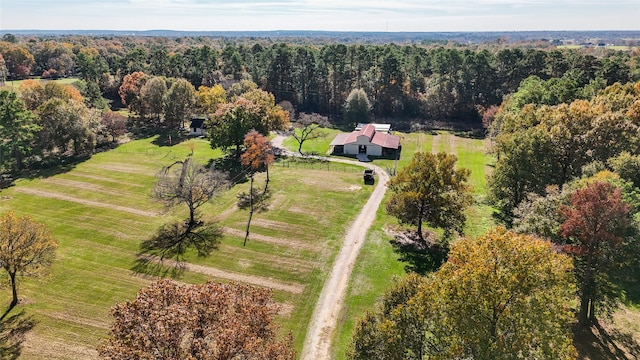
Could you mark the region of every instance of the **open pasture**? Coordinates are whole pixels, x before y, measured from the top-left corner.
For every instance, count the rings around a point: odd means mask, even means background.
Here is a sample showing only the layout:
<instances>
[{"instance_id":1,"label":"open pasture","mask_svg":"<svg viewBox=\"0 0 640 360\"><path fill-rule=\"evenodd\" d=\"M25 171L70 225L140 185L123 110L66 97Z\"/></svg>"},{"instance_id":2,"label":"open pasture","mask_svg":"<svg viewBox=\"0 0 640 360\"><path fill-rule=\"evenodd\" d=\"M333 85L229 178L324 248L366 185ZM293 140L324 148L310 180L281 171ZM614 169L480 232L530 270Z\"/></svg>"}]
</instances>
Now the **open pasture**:
<instances>
[{"instance_id":1,"label":"open pasture","mask_svg":"<svg viewBox=\"0 0 640 360\"><path fill-rule=\"evenodd\" d=\"M186 209L169 210L149 197L157 172L163 166L183 158L193 150L195 159L204 163L221 153L210 149L207 141L192 140L169 147L156 146L151 138L129 142L109 152L101 153L63 173L48 177L18 180L16 185L0 192L0 211L12 210L19 215L27 214L48 226L59 243L56 260L50 277L36 280L24 279L19 285L20 304L9 315L25 311L19 317L34 321L35 325L24 341L21 359L94 359L99 341L106 336L111 319L108 309L116 303L133 298L138 290L155 279L132 272L141 241L151 236L162 223L186 217ZM248 211L236 208L237 194L248 191L248 182L239 183L202 208L203 218L218 221L225 233L219 247L209 258L199 258L193 253L187 253L189 265L178 281L198 283L208 280L242 282L273 288L276 301L283 306L279 320L284 332L292 330L298 349L302 343L313 307L342 239L345 229L369 196L371 188L361 186L361 174L356 171L341 171L275 166L271 169L271 199L269 209L254 214L249 241L242 246ZM6 289L0 295L0 304L10 302L10 291ZM256 177L256 186L263 186L264 174Z\"/></svg>"}]
</instances>

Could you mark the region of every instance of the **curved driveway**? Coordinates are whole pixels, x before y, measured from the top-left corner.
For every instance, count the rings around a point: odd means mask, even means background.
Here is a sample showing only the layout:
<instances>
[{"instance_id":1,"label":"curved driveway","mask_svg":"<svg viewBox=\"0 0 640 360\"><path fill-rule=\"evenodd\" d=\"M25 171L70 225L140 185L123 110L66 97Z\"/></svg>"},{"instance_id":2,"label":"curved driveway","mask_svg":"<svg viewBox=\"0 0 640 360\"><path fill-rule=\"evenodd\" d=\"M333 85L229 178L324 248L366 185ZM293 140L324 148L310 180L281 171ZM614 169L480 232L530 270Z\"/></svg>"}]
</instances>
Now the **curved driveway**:
<instances>
[{"instance_id":1,"label":"curved driveway","mask_svg":"<svg viewBox=\"0 0 640 360\"><path fill-rule=\"evenodd\" d=\"M311 319L303 347L301 356L301 360L329 360L331 353L331 343L336 327L338 317L342 308L351 273L360 250L365 241L368 231L374 220L379 207L386 191L386 184L389 179L388 174L380 167L351 160L330 158L329 161L353 164L374 169L377 174L377 184L372 194L354 221L347 230L343 244L338 255L335 260L331 273L324 285ZM282 144L285 136L277 135L271 142L273 146L282 149L289 155L295 156L298 154L283 149Z\"/></svg>"}]
</instances>

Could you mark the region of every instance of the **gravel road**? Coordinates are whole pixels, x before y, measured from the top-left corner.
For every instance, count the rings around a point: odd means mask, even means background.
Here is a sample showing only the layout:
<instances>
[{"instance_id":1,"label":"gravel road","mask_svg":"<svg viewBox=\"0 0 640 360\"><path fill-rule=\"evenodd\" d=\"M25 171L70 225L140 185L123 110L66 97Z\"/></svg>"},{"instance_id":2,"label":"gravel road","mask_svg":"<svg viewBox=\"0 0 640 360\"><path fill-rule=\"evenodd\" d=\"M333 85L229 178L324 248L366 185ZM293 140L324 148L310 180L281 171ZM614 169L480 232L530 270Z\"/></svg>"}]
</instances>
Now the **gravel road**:
<instances>
[{"instance_id":1,"label":"gravel road","mask_svg":"<svg viewBox=\"0 0 640 360\"><path fill-rule=\"evenodd\" d=\"M337 320L343 305L349 281L355 262L386 191L386 184L389 179L388 174L380 167L365 163L343 159L331 159L329 161L355 164L361 166L375 169L376 175L376 185L372 194L355 220L348 229L341 249L334 262L331 274L325 283L313 313L302 350L301 360L329 360L331 353L331 341L337 325ZM272 145L282 149L282 143L284 136L278 135L271 141ZM295 156L292 152L286 151L287 154Z\"/></svg>"}]
</instances>

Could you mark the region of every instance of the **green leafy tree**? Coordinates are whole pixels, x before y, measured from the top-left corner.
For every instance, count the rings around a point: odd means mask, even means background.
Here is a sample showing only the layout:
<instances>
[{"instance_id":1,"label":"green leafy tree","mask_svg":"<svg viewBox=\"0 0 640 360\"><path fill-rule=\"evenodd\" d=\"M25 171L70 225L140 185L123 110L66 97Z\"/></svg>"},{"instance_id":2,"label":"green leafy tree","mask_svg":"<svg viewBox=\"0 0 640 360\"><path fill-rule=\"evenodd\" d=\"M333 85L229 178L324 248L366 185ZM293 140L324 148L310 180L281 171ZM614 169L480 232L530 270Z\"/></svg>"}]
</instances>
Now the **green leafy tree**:
<instances>
[{"instance_id":1,"label":"green leafy tree","mask_svg":"<svg viewBox=\"0 0 640 360\"><path fill-rule=\"evenodd\" d=\"M622 151L618 156L614 157L608 159L607 163L620 177L624 179L632 182L635 187L640 188L640 154L636 155L632 155L626 151Z\"/></svg>"},{"instance_id":2,"label":"green leafy tree","mask_svg":"<svg viewBox=\"0 0 640 360\"><path fill-rule=\"evenodd\" d=\"M357 89L353 89L349 94L344 105L344 119L347 124L369 123L370 113L372 107L365 91L361 88Z\"/></svg>"},{"instance_id":3,"label":"green leafy tree","mask_svg":"<svg viewBox=\"0 0 640 360\"><path fill-rule=\"evenodd\" d=\"M23 157L32 151L32 142L40 128L36 123L36 119L32 112L26 109L23 102L18 98L15 92L4 90L0 90L0 171L12 170L14 167L19 171L23 166Z\"/></svg>"},{"instance_id":4,"label":"green leafy tree","mask_svg":"<svg viewBox=\"0 0 640 360\"><path fill-rule=\"evenodd\" d=\"M0 217L0 265L8 274L12 290L12 297L11 308L18 304L17 283L18 276L36 277L45 273L54 261L57 243L45 225L34 221L29 216L19 217L10 212Z\"/></svg>"},{"instance_id":5,"label":"green leafy tree","mask_svg":"<svg viewBox=\"0 0 640 360\"><path fill-rule=\"evenodd\" d=\"M402 114L404 103L404 88L406 77L403 66L401 56L396 49L391 48L386 50L386 53L383 58L380 68L380 89L376 101L377 113L383 116L397 116ZM358 122L367 122L365 120Z\"/></svg>"},{"instance_id":6,"label":"green leafy tree","mask_svg":"<svg viewBox=\"0 0 640 360\"><path fill-rule=\"evenodd\" d=\"M464 239L452 244L448 260L437 272L423 278L413 275L395 285L385 295L381 304L357 323L348 355L348 359L368 359L373 358L396 359L494 359L532 358L539 359L575 359L577 354L572 344L571 326L573 317L569 304L574 300L575 286L570 257L556 252L550 242L496 228L477 239Z\"/></svg>"},{"instance_id":7,"label":"green leafy tree","mask_svg":"<svg viewBox=\"0 0 640 360\"><path fill-rule=\"evenodd\" d=\"M499 216L505 223L510 224L513 218L513 209L519 205L530 193L543 194L547 186L556 182L555 178L558 172L554 159L554 147L549 135L544 131L537 128L533 128L514 134L500 136L496 143L500 150L499 157L492 174L488 181L489 189L489 198L499 211Z\"/></svg>"},{"instance_id":8,"label":"green leafy tree","mask_svg":"<svg viewBox=\"0 0 640 360\"><path fill-rule=\"evenodd\" d=\"M77 72L81 79L89 82L98 83L102 75L109 72L109 66L96 48L84 47L79 50L76 57Z\"/></svg>"},{"instance_id":9,"label":"green leafy tree","mask_svg":"<svg viewBox=\"0 0 640 360\"><path fill-rule=\"evenodd\" d=\"M174 82L166 93L165 104L165 121L167 125L172 128L176 128L179 126L183 128L185 127L185 122L189 120L195 106L196 96L195 88L186 79L179 79Z\"/></svg>"},{"instance_id":10,"label":"green leafy tree","mask_svg":"<svg viewBox=\"0 0 640 360\"><path fill-rule=\"evenodd\" d=\"M161 47L153 50L150 55L150 64L149 68L152 74L158 76L170 76L170 57L167 51L167 47Z\"/></svg>"},{"instance_id":11,"label":"green leafy tree","mask_svg":"<svg viewBox=\"0 0 640 360\"><path fill-rule=\"evenodd\" d=\"M539 106L535 104L524 105L522 109L516 112L506 110L499 113L492 126L493 130L497 134L495 147L497 162L489 183L489 195L493 203L500 211L501 219L510 226L513 217L512 210L531 192L542 196L547 185L563 185L582 175L586 165L595 162L607 163L609 159L626 151L633 155L640 153L638 131L640 88L637 84L616 84L603 90L590 100L576 100L568 104L560 104L556 106Z\"/></svg>"},{"instance_id":12,"label":"green leafy tree","mask_svg":"<svg viewBox=\"0 0 640 360\"><path fill-rule=\"evenodd\" d=\"M471 204L473 200L470 194L470 188L467 182L470 172L467 168L456 169L455 164L457 160L456 156L442 152L435 154L424 152L418 152L414 156L410 165L401 170L388 184L392 194L386 205L387 212L400 220L401 222L417 226L417 232L420 239L424 241L422 227L423 223L436 228L442 228L445 232L446 239L454 232L462 233L466 218L464 212L467 206Z\"/></svg>"},{"instance_id":13,"label":"green leafy tree","mask_svg":"<svg viewBox=\"0 0 640 360\"><path fill-rule=\"evenodd\" d=\"M38 108L40 131L38 134L38 149L50 153L47 155L56 154L63 155L71 149L73 154L76 155L91 153L95 147L96 143L96 136L101 125L99 112L89 109L81 102L73 100L65 101L58 98L53 98Z\"/></svg>"},{"instance_id":14,"label":"green leafy tree","mask_svg":"<svg viewBox=\"0 0 640 360\"><path fill-rule=\"evenodd\" d=\"M368 311L356 322L351 343L347 350L347 358L355 360L377 359L381 358L393 360L408 360L412 359L419 360L425 358L425 333L430 323L411 301L421 290L425 279L416 273L410 273L406 278L396 279L390 289L386 290L380 301L372 311Z\"/></svg>"},{"instance_id":15,"label":"green leafy tree","mask_svg":"<svg viewBox=\"0 0 640 360\"><path fill-rule=\"evenodd\" d=\"M198 285L179 284L171 280L160 280L140 290L135 299L115 306L110 310L115 322L111 325L110 338L101 344L99 351L101 357L115 360L134 359L209 359L214 360L245 359L295 360L296 356L290 335L281 340L277 338L278 327L273 323L279 307L274 303L271 290L236 284L223 284L211 282Z\"/></svg>"},{"instance_id":16,"label":"green leafy tree","mask_svg":"<svg viewBox=\"0 0 640 360\"><path fill-rule=\"evenodd\" d=\"M102 110L107 108L108 104L107 100L103 97L98 82L89 82L82 80L78 80L73 83L73 86L79 90L81 95L84 99L86 106Z\"/></svg>"},{"instance_id":17,"label":"green leafy tree","mask_svg":"<svg viewBox=\"0 0 640 360\"><path fill-rule=\"evenodd\" d=\"M288 113L279 106L275 105L273 95L260 90L252 90L237 98L233 103L221 104L208 122L209 128L213 130L208 133L213 148L219 147L225 150L234 148L236 157L239 158L243 148L245 135L253 130L265 135L272 131L285 129L289 122Z\"/></svg>"},{"instance_id":18,"label":"green leafy tree","mask_svg":"<svg viewBox=\"0 0 640 360\"><path fill-rule=\"evenodd\" d=\"M149 79L140 89L140 99L145 109L144 114L150 116L158 123L160 123L161 117L164 113L167 97L167 83L165 78L156 76Z\"/></svg>"},{"instance_id":19,"label":"green leafy tree","mask_svg":"<svg viewBox=\"0 0 640 360\"><path fill-rule=\"evenodd\" d=\"M513 231L520 233L534 235L557 243L561 243L561 238L558 233L564 217L557 211L560 207L569 203L569 198L573 190L571 186L565 186L562 191L556 186L548 186L545 196L534 193L529 193L524 201L522 201L514 211L514 216Z\"/></svg>"},{"instance_id":20,"label":"green leafy tree","mask_svg":"<svg viewBox=\"0 0 640 360\"><path fill-rule=\"evenodd\" d=\"M236 100L241 95L256 89L259 88L255 82L245 79L235 83L231 85L231 86L227 91L227 98L232 102Z\"/></svg>"},{"instance_id":21,"label":"green leafy tree","mask_svg":"<svg viewBox=\"0 0 640 360\"><path fill-rule=\"evenodd\" d=\"M347 53L348 49L346 45L342 44L332 44L324 46L321 50L320 55L325 68L321 71L325 72L326 93L329 97L328 102L330 114L332 116L338 115L344 103L349 87L349 83L347 79L348 72L347 69Z\"/></svg>"}]
</instances>

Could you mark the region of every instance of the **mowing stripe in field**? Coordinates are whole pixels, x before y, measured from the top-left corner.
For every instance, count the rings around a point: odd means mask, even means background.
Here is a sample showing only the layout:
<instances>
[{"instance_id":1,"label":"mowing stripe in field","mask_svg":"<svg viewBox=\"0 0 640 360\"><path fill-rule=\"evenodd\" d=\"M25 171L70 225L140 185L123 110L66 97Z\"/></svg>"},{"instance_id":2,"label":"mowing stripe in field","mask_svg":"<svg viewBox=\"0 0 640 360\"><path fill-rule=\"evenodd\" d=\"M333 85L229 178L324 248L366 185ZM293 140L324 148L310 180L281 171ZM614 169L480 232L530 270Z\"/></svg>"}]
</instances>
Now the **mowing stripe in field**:
<instances>
[{"instance_id":1,"label":"mowing stripe in field","mask_svg":"<svg viewBox=\"0 0 640 360\"><path fill-rule=\"evenodd\" d=\"M252 275L243 274L215 268L208 266L197 265L185 262L177 264L187 271L194 272L216 278L249 284L258 286L287 292L295 294L301 294L304 290L304 284L287 283L269 278Z\"/></svg>"},{"instance_id":2,"label":"mowing stripe in field","mask_svg":"<svg viewBox=\"0 0 640 360\"><path fill-rule=\"evenodd\" d=\"M132 174L141 175L152 177L154 176L152 168L144 169L139 166L128 165L118 164L102 164L100 168L108 171L112 171L116 172ZM152 167L157 171L159 170L157 166ZM141 164L136 164L139 165Z\"/></svg>"},{"instance_id":3,"label":"mowing stripe in field","mask_svg":"<svg viewBox=\"0 0 640 360\"><path fill-rule=\"evenodd\" d=\"M458 158L458 162L457 166L471 170L470 181L473 185L475 194L486 194L486 178L485 174L486 158L483 152L483 145L481 140L465 139L463 138L455 137L455 151Z\"/></svg>"},{"instance_id":4,"label":"mowing stripe in field","mask_svg":"<svg viewBox=\"0 0 640 360\"><path fill-rule=\"evenodd\" d=\"M435 135L431 137L432 139L431 148L431 152L435 154L439 152L441 147L441 143L442 137L441 135ZM415 152L419 151L423 151L422 147L418 147ZM420 136L422 135L421 133Z\"/></svg>"},{"instance_id":5,"label":"mowing stripe in field","mask_svg":"<svg viewBox=\"0 0 640 360\"><path fill-rule=\"evenodd\" d=\"M88 182L65 179L61 177L54 178L48 178L40 180L42 183L47 184L59 185L63 187L73 188L83 190L88 190L93 192L97 192L110 195L119 196L131 196L134 194L130 192L126 192L124 187L119 187L118 191L114 191L97 184Z\"/></svg>"},{"instance_id":6,"label":"mowing stripe in field","mask_svg":"<svg viewBox=\"0 0 640 360\"><path fill-rule=\"evenodd\" d=\"M99 176L86 173L83 173L79 171L76 171L66 176L83 178L92 180L99 181L132 187L144 187L144 185L136 183L130 182L121 181L116 179L107 178L103 176Z\"/></svg>"},{"instance_id":7,"label":"mowing stripe in field","mask_svg":"<svg viewBox=\"0 0 640 360\"><path fill-rule=\"evenodd\" d=\"M82 344L59 341L48 337L41 337L30 331L25 337L24 347L20 358L29 358L30 355L32 359L59 359L90 360L98 358L98 353L96 349Z\"/></svg>"},{"instance_id":8,"label":"mowing stripe in field","mask_svg":"<svg viewBox=\"0 0 640 360\"><path fill-rule=\"evenodd\" d=\"M276 254L253 249L248 246L241 246L242 240L234 244L223 244L217 249L217 253L223 258L226 254L230 257L236 256L242 258L247 264L243 267L250 267L249 263L263 264L271 268L282 270L299 274L306 274L313 270L317 265L315 261L295 257L300 252L290 251L285 252L276 250ZM252 242L248 245L254 245L253 240L250 235L249 241ZM287 250L291 250L290 246Z\"/></svg>"},{"instance_id":9,"label":"mowing stripe in field","mask_svg":"<svg viewBox=\"0 0 640 360\"><path fill-rule=\"evenodd\" d=\"M258 234L252 231L250 234L250 239L253 241L258 241L282 246L291 248L309 250L318 252L322 251L322 247L318 245L287 239L279 238L263 235ZM244 238L245 234L245 231L235 229L227 227L223 227L224 232L230 235L239 237Z\"/></svg>"},{"instance_id":10,"label":"mowing stripe in field","mask_svg":"<svg viewBox=\"0 0 640 360\"><path fill-rule=\"evenodd\" d=\"M99 202L83 199L61 194L30 188L23 187L15 190L17 191L38 196L72 202L84 205L95 207L110 209L121 211L143 216L151 217L155 217L159 215L157 212L153 212L141 210L133 208Z\"/></svg>"}]
</instances>

